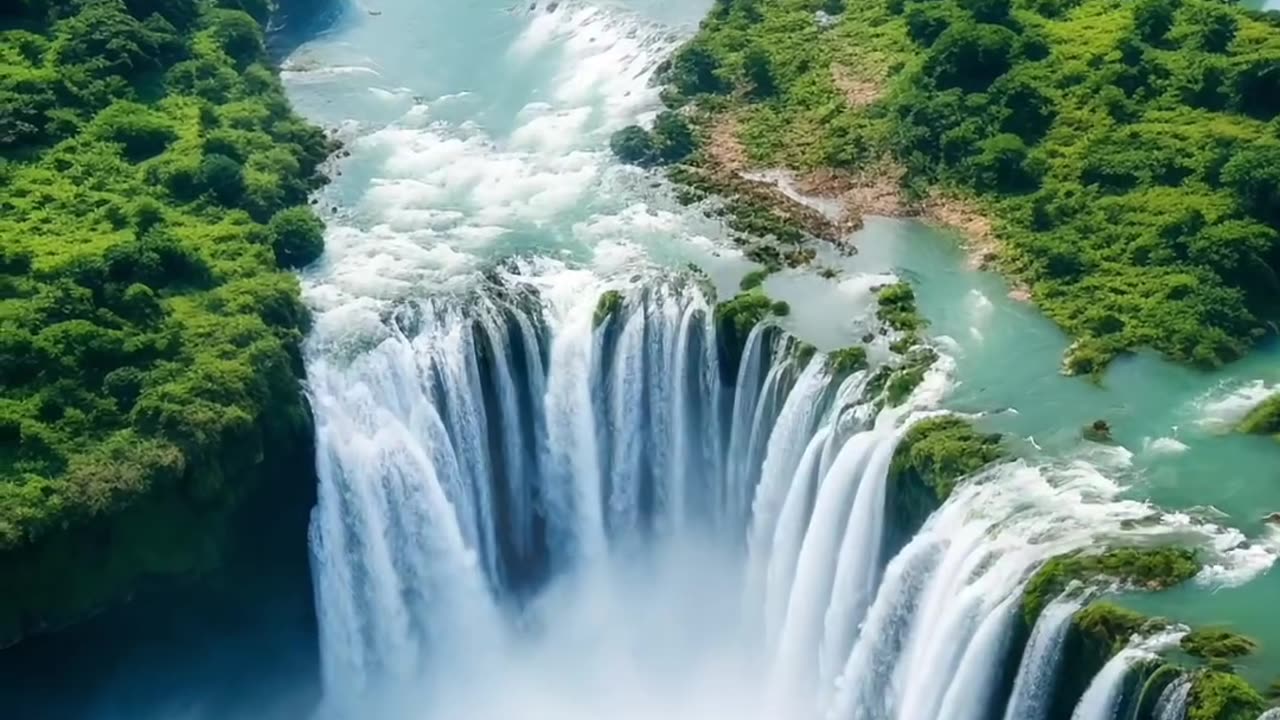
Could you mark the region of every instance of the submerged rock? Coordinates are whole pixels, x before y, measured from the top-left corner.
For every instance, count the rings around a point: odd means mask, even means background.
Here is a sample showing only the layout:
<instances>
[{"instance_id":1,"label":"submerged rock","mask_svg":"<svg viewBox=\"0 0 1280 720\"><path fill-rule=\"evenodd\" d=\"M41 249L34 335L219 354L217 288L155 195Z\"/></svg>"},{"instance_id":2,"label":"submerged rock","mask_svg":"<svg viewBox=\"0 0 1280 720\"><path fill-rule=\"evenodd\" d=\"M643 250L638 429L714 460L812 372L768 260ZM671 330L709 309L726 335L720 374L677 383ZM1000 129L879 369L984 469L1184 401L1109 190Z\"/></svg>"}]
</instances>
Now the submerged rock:
<instances>
[{"instance_id":1,"label":"submerged rock","mask_svg":"<svg viewBox=\"0 0 1280 720\"><path fill-rule=\"evenodd\" d=\"M1088 425L1083 428L1082 433L1083 438L1091 442L1108 444L1113 442L1111 429L1107 421L1099 419Z\"/></svg>"}]
</instances>

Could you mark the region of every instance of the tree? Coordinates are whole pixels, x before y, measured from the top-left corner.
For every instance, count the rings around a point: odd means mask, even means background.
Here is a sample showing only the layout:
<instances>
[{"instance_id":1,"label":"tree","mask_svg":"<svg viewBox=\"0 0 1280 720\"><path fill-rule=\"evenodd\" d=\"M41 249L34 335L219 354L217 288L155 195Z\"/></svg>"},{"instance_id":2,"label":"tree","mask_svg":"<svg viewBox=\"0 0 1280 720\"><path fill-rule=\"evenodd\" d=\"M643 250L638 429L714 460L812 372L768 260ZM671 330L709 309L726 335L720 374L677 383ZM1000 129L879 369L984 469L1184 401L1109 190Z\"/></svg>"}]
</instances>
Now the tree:
<instances>
[{"instance_id":1,"label":"tree","mask_svg":"<svg viewBox=\"0 0 1280 720\"><path fill-rule=\"evenodd\" d=\"M683 161L696 150L696 140L687 121L675 111L666 111L659 114L655 121L654 128L652 133L654 152L661 161L668 164Z\"/></svg>"},{"instance_id":2,"label":"tree","mask_svg":"<svg viewBox=\"0 0 1280 720\"><path fill-rule=\"evenodd\" d=\"M1238 108L1245 113L1264 119L1270 119L1280 114L1280 52L1273 51L1270 55L1265 54L1249 59L1236 75L1235 89Z\"/></svg>"},{"instance_id":3,"label":"tree","mask_svg":"<svg viewBox=\"0 0 1280 720\"><path fill-rule=\"evenodd\" d=\"M93 121L91 131L94 135L110 142L118 143L123 146L125 156L134 163L159 154L178 136L172 123L163 115L137 103L119 101L102 111Z\"/></svg>"},{"instance_id":4,"label":"tree","mask_svg":"<svg viewBox=\"0 0 1280 720\"><path fill-rule=\"evenodd\" d=\"M1010 192L1023 191L1031 188L1035 180L1034 176L1028 169L1028 149L1022 139L1015 135L1006 133L986 140L980 145L981 151L972 162L976 184L980 189Z\"/></svg>"},{"instance_id":5,"label":"tree","mask_svg":"<svg viewBox=\"0 0 1280 720\"><path fill-rule=\"evenodd\" d=\"M130 14L139 19L144 20L153 14L159 15L179 30L185 30L191 27L199 17L200 9L196 0L125 0L125 4Z\"/></svg>"},{"instance_id":6,"label":"tree","mask_svg":"<svg viewBox=\"0 0 1280 720\"><path fill-rule=\"evenodd\" d=\"M1053 85L1031 67L1020 66L997 81L992 88L992 93L1006 113L1000 125L1004 131L1016 135L1026 141L1034 143L1047 133L1057 114L1054 99L1049 96L1045 89Z\"/></svg>"},{"instance_id":7,"label":"tree","mask_svg":"<svg viewBox=\"0 0 1280 720\"><path fill-rule=\"evenodd\" d=\"M1134 4L1133 11L1135 31L1140 39L1151 44L1159 44L1165 37L1173 26L1176 12L1178 8L1176 0L1137 0Z\"/></svg>"},{"instance_id":8,"label":"tree","mask_svg":"<svg viewBox=\"0 0 1280 720\"><path fill-rule=\"evenodd\" d=\"M236 63L238 67L244 68L266 57L261 27L252 17L244 12L235 10L219 10L213 14L214 21L209 31L218 44Z\"/></svg>"},{"instance_id":9,"label":"tree","mask_svg":"<svg viewBox=\"0 0 1280 720\"><path fill-rule=\"evenodd\" d=\"M1217 53L1225 53L1238 32L1238 21L1236 15L1226 7L1209 3L1197 3L1186 8L1185 13L1192 29L1190 33L1196 45L1206 52Z\"/></svg>"},{"instance_id":10,"label":"tree","mask_svg":"<svg viewBox=\"0 0 1280 720\"><path fill-rule=\"evenodd\" d=\"M624 163L642 166L647 166L654 163L656 156L652 137L648 131L637 125L632 125L618 131L611 137L610 146L611 150L616 157Z\"/></svg>"},{"instance_id":11,"label":"tree","mask_svg":"<svg viewBox=\"0 0 1280 720\"><path fill-rule=\"evenodd\" d=\"M197 186L225 205L234 205L244 192L244 179L242 166L231 158L218 154L205 155L199 166L196 177Z\"/></svg>"},{"instance_id":12,"label":"tree","mask_svg":"<svg viewBox=\"0 0 1280 720\"><path fill-rule=\"evenodd\" d=\"M720 62L710 49L698 43L691 43L677 52L672 62L671 73L671 81L681 93L688 96L719 93L725 91L725 85L718 75Z\"/></svg>"},{"instance_id":13,"label":"tree","mask_svg":"<svg viewBox=\"0 0 1280 720\"><path fill-rule=\"evenodd\" d=\"M984 23L1002 24L1009 20L1011 5L1010 0L959 0L960 6L969 12L977 22Z\"/></svg>"},{"instance_id":14,"label":"tree","mask_svg":"<svg viewBox=\"0 0 1280 720\"><path fill-rule=\"evenodd\" d=\"M1240 150L1224 167L1222 173L1222 183L1233 189L1243 208L1252 215L1280 229L1280 142L1257 142Z\"/></svg>"},{"instance_id":15,"label":"tree","mask_svg":"<svg viewBox=\"0 0 1280 720\"><path fill-rule=\"evenodd\" d=\"M1005 27L996 25L961 22L951 26L941 35L930 50L926 60L926 68L940 88L958 88L972 92L984 90L996 79L1010 69L1017 37L1012 31Z\"/></svg>"},{"instance_id":16,"label":"tree","mask_svg":"<svg viewBox=\"0 0 1280 720\"><path fill-rule=\"evenodd\" d=\"M151 38L138 19L129 14L121 0L88 0L78 14L57 24L56 29L58 40L55 46L56 58L61 65L86 67L94 76L116 75L124 77L133 77L155 66L156 49Z\"/></svg>"},{"instance_id":17,"label":"tree","mask_svg":"<svg viewBox=\"0 0 1280 720\"><path fill-rule=\"evenodd\" d=\"M772 59L767 51L759 45L753 45L744 53L743 60L744 71L751 86L751 94L757 98L768 98L773 96L778 92L777 84L773 69Z\"/></svg>"},{"instance_id":18,"label":"tree","mask_svg":"<svg viewBox=\"0 0 1280 720\"><path fill-rule=\"evenodd\" d=\"M301 268L313 262L324 252L324 225L308 207L300 206L283 210L275 214L271 219L268 226L270 233L272 246L278 265L285 268Z\"/></svg>"},{"instance_id":19,"label":"tree","mask_svg":"<svg viewBox=\"0 0 1280 720\"><path fill-rule=\"evenodd\" d=\"M905 16L909 36L916 43L925 47L931 46L937 39L959 16L953 4L944 2L915 2L907 10Z\"/></svg>"}]
</instances>

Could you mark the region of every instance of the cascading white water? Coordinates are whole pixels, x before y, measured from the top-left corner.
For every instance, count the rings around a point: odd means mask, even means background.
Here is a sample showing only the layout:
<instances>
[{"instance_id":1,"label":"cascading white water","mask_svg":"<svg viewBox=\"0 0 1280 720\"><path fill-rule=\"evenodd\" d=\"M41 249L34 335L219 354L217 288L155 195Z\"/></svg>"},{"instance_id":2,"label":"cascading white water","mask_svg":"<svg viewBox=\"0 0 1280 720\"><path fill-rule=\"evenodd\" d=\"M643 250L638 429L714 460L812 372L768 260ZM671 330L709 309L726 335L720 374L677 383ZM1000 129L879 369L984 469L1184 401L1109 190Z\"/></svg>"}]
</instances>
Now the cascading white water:
<instances>
[{"instance_id":1,"label":"cascading white water","mask_svg":"<svg viewBox=\"0 0 1280 720\"><path fill-rule=\"evenodd\" d=\"M1042 610L1033 629L1022 659L1004 718L1008 720L1043 720L1046 716L1062 654L1062 645L1067 633L1071 617L1081 608L1078 603L1068 600L1055 600Z\"/></svg>"},{"instance_id":2,"label":"cascading white water","mask_svg":"<svg viewBox=\"0 0 1280 720\"><path fill-rule=\"evenodd\" d=\"M1123 685L1133 666L1140 661L1156 657L1156 653L1176 644L1186 632L1182 630L1164 632L1149 638L1136 638L1124 649L1111 658L1093 679L1071 715L1073 720L1115 720L1122 697Z\"/></svg>"},{"instance_id":3,"label":"cascading white water","mask_svg":"<svg viewBox=\"0 0 1280 720\"><path fill-rule=\"evenodd\" d=\"M497 287L406 306L389 320L384 339L349 362L317 357L310 366L319 430L321 493L312 528L328 690L339 705L453 667L487 662L535 640L557 612L539 595L562 580L615 613L628 606L629 594L611 585L623 569L659 562L641 548L702 547L744 569L716 587L746 612L716 618L744 656L736 682L759 696L758 717L900 720L981 719L1005 706L996 691L1025 579L1045 558L1086 545L1100 532L1152 517L1148 505L1115 499L1118 488L1087 465L1004 464L961 486L886 565L884 556L891 461L898 442L939 396L950 366L940 361L904 406L870 414L862 403L867 373L834 379L821 353L799 362L795 342L778 331L756 328L745 340L733 385L722 384L722 339L697 284L661 277L617 288L626 299L608 315L596 318L597 299L606 285L589 274L569 273L566 288L552 293L537 269L502 275ZM1021 720L1041 715L1071 605L1055 602L1044 612L1026 652L1008 710ZM1082 706L1094 714L1112 696L1097 688ZM743 487L755 494L744 516Z\"/></svg>"},{"instance_id":4,"label":"cascading white water","mask_svg":"<svg viewBox=\"0 0 1280 720\"><path fill-rule=\"evenodd\" d=\"M1191 675L1183 674L1178 677L1162 691L1154 710L1154 720L1185 720L1187 703L1192 685Z\"/></svg>"}]
</instances>

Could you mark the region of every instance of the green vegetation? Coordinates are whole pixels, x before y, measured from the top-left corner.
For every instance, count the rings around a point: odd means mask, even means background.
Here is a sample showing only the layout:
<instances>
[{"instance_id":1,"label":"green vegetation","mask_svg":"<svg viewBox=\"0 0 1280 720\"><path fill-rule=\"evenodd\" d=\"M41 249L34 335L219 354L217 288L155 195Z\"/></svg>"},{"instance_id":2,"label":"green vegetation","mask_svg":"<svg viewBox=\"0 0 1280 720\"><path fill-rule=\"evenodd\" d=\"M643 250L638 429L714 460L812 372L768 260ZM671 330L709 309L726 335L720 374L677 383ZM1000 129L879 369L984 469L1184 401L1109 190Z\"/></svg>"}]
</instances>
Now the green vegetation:
<instances>
[{"instance_id":1,"label":"green vegetation","mask_svg":"<svg viewBox=\"0 0 1280 720\"><path fill-rule=\"evenodd\" d=\"M833 223L819 212L787 197L769 183L744 179L731 173L715 172L691 164L669 167L666 175L677 187L679 201L689 204L715 197L715 201L705 209L706 215L723 221L732 240L742 246L747 258L764 266L765 273L776 271L784 267L799 267L810 263L816 255L815 250L808 246L811 237L833 240L840 235Z\"/></svg>"},{"instance_id":2,"label":"green vegetation","mask_svg":"<svg viewBox=\"0 0 1280 720\"><path fill-rule=\"evenodd\" d=\"M863 394L863 400L867 402L881 398L889 407L896 407L906 400L924 379L925 374L938 358L936 351L927 347L918 347L908 351L898 362L881 365L869 380Z\"/></svg>"},{"instance_id":3,"label":"green vegetation","mask_svg":"<svg viewBox=\"0 0 1280 720\"><path fill-rule=\"evenodd\" d=\"M772 301L758 285L748 290L740 293L729 300L717 304L714 311L714 317L718 325L731 327L740 336L745 337L753 327L769 316L786 317L790 312L790 305L784 301Z\"/></svg>"},{"instance_id":4,"label":"green vegetation","mask_svg":"<svg viewBox=\"0 0 1280 720\"><path fill-rule=\"evenodd\" d=\"M827 365L832 374L838 376L843 376L867 369L868 365L866 349L861 346L852 346L833 351L827 354Z\"/></svg>"},{"instance_id":5,"label":"green vegetation","mask_svg":"<svg viewBox=\"0 0 1280 720\"><path fill-rule=\"evenodd\" d=\"M246 492L264 455L310 424L296 378L301 372L300 343L308 321L295 278L284 270L314 261L322 251L322 225L304 204L320 180L316 169L332 149L321 133L292 114L265 52L261 24L269 7L255 3L256 19L233 0L46 0L6 4L0 15L0 274L0 565L20 564L23 552L54 552L71 559L91 557L62 542L80 527L133 513L134 525L79 538L112 549L112 562L67 594L64 618L128 593L134 580L204 569L217 541L202 522L224 511ZM63 587L55 584L8 593L0 609L0 644L22 632L22 623L43 624L39 602L23 607L30 594ZM176 506L188 512L161 517L142 508ZM58 565L69 585L78 563ZM175 522L191 529L163 540Z\"/></svg>"},{"instance_id":6,"label":"green vegetation","mask_svg":"<svg viewBox=\"0 0 1280 720\"><path fill-rule=\"evenodd\" d=\"M1217 659L1229 659L1241 657L1251 654L1257 649L1257 643L1250 638L1219 628L1205 628L1195 630L1184 636L1180 642L1181 648L1190 655L1206 660Z\"/></svg>"},{"instance_id":7,"label":"green vegetation","mask_svg":"<svg viewBox=\"0 0 1280 720\"><path fill-rule=\"evenodd\" d=\"M797 364L802 367L808 364L816 354L817 350L815 346L809 343L792 338L791 353Z\"/></svg>"},{"instance_id":8,"label":"green vegetation","mask_svg":"<svg viewBox=\"0 0 1280 720\"><path fill-rule=\"evenodd\" d=\"M1192 578L1202 568L1194 551L1182 547L1169 546L1152 548L1115 548L1094 554L1080 552L1054 557L1042 566L1032 577L1025 588L1022 601L1023 614L1028 626L1033 625L1045 606L1075 582L1090 585L1117 584L1154 591L1166 589Z\"/></svg>"},{"instance_id":9,"label":"green vegetation","mask_svg":"<svg viewBox=\"0 0 1280 720\"><path fill-rule=\"evenodd\" d=\"M634 125L616 132L611 139L611 150L622 162L647 167L675 164L686 160L697 148L698 143L688 122L676 112L666 111L659 114L651 131Z\"/></svg>"},{"instance_id":10,"label":"green vegetation","mask_svg":"<svg viewBox=\"0 0 1280 720\"><path fill-rule=\"evenodd\" d=\"M1280 436L1280 393L1265 400L1250 411L1238 426L1240 432L1252 434L1270 434Z\"/></svg>"},{"instance_id":11,"label":"green vegetation","mask_svg":"<svg viewBox=\"0 0 1280 720\"><path fill-rule=\"evenodd\" d=\"M759 287L743 292L728 300L716 305L714 312L714 319L718 325L731 327L740 336L745 338L755 326L764 320L772 312L772 302Z\"/></svg>"},{"instance_id":12,"label":"green vegetation","mask_svg":"<svg viewBox=\"0 0 1280 720\"><path fill-rule=\"evenodd\" d=\"M926 322L917 309L914 292L909 284L904 281L882 288L877 295L877 317L890 328L902 333L914 336L925 327Z\"/></svg>"},{"instance_id":13,"label":"green vegetation","mask_svg":"<svg viewBox=\"0 0 1280 720\"><path fill-rule=\"evenodd\" d=\"M621 310L624 302L624 298L620 291L611 289L606 291L600 295L594 312L593 321L593 327L599 327Z\"/></svg>"},{"instance_id":14,"label":"green vegetation","mask_svg":"<svg viewBox=\"0 0 1280 720\"><path fill-rule=\"evenodd\" d=\"M1197 672L1193 680L1188 701L1187 720L1255 720L1266 708L1266 703L1256 690L1240 677L1232 673L1213 670L1203 670Z\"/></svg>"},{"instance_id":15,"label":"green vegetation","mask_svg":"<svg viewBox=\"0 0 1280 720\"><path fill-rule=\"evenodd\" d=\"M1153 619L1106 601L1096 601L1076 612L1072 619L1072 627L1082 634L1089 644L1105 650L1105 656L1110 657L1124 648L1135 634L1156 632L1166 626L1165 621L1157 618Z\"/></svg>"},{"instance_id":16,"label":"green vegetation","mask_svg":"<svg viewBox=\"0 0 1280 720\"><path fill-rule=\"evenodd\" d=\"M740 290L745 291L749 291L761 286L766 278L772 273L767 269L761 269L752 271L745 275L740 282Z\"/></svg>"},{"instance_id":17,"label":"green vegetation","mask_svg":"<svg viewBox=\"0 0 1280 720\"><path fill-rule=\"evenodd\" d=\"M817 21L818 0L718 0L696 36L673 60L666 76L668 104L696 103L707 127L732 114L738 137L754 165L847 171L851 176L889 166L903 168L903 194L912 202L945 195L991 218L1001 268L1027 286L1042 309L1078 340L1065 363L1071 373L1099 373L1117 354L1148 345L1175 360L1210 368L1238 357L1263 335L1280 297L1280 32L1274 17L1209 0L1151 0L1133 4L1114 0L877 0L847 4L833 25Z\"/></svg>"},{"instance_id":18,"label":"green vegetation","mask_svg":"<svg viewBox=\"0 0 1280 720\"><path fill-rule=\"evenodd\" d=\"M980 434L968 421L956 416L948 415L923 420L910 429L895 450L890 471L890 479L894 484L909 481L921 483L930 489L940 504L948 498L959 480L971 475L1004 455L999 434Z\"/></svg>"}]
</instances>

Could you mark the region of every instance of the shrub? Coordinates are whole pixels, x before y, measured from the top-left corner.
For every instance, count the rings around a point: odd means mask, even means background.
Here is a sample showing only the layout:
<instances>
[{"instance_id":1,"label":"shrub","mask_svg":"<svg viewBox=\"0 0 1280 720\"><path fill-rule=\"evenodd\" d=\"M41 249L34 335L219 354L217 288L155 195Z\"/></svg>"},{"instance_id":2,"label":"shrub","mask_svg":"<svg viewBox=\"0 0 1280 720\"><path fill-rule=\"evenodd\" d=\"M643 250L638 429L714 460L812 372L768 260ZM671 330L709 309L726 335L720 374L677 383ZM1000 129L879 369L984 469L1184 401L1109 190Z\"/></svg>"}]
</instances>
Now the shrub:
<instances>
[{"instance_id":1,"label":"shrub","mask_svg":"<svg viewBox=\"0 0 1280 720\"><path fill-rule=\"evenodd\" d=\"M1011 68L1017 37L1011 30L1002 26L967 22L960 22L952 25L939 36L926 58L926 67L940 88L959 88L972 92L984 90Z\"/></svg>"},{"instance_id":2,"label":"shrub","mask_svg":"<svg viewBox=\"0 0 1280 720\"><path fill-rule=\"evenodd\" d=\"M278 266L286 268L297 268L306 266L318 259L323 251L324 225L308 207L295 207L280 211L271 218L269 225L272 247Z\"/></svg>"}]
</instances>

